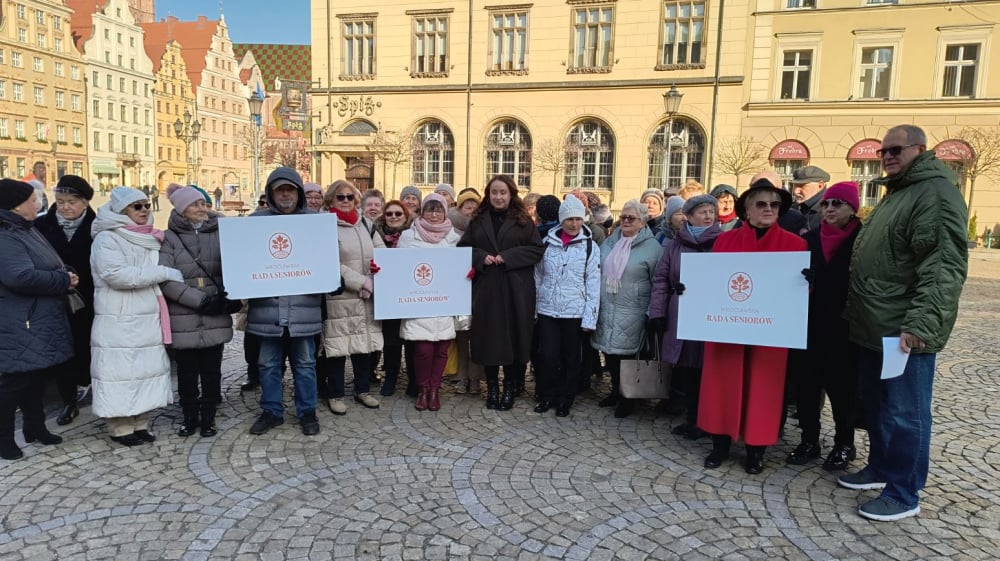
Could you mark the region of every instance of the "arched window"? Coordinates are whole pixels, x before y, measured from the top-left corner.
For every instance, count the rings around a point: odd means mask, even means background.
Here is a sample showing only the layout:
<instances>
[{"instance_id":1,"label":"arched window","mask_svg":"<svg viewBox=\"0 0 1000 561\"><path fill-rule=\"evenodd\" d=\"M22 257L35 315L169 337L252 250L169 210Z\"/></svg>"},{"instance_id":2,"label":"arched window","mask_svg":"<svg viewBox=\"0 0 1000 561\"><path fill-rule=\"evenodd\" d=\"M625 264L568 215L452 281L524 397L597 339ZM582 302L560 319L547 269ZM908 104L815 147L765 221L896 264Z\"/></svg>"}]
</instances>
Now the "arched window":
<instances>
[{"instance_id":1,"label":"arched window","mask_svg":"<svg viewBox=\"0 0 1000 561\"><path fill-rule=\"evenodd\" d=\"M488 181L493 176L501 174L512 177L519 187L523 187L530 190L531 184L531 169L532 147L530 134L525 126L516 120L505 120L494 125L487 135L485 143L484 181Z\"/></svg>"},{"instance_id":2,"label":"arched window","mask_svg":"<svg viewBox=\"0 0 1000 561\"><path fill-rule=\"evenodd\" d=\"M572 127L567 135L564 146L565 158L564 188L568 189L581 188L613 189L614 185L615 161L615 138L609 128L601 121L590 119L578 123Z\"/></svg>"},{"instance_id":3,"label":"arched window","mask_svg":"<svg viewBox=\"0 0 1000 561\"><path fill-rule=\"evenodd\" d=\"M416 185L435 185L441 183L454 184L454 141L451 131L441 121L432 120L424 123L418 128L413 140L413 150L412 167L413 173L412 182Z\"/></svg>"},{"instance_id":4,"label":"arched window","mask_svg":"<svg viewBox=\"0 0 1000 561\"><path fill-rule=\"evenodd\" d=\"M346 135L356 135L360 136L367 135L378 131L375 125L368 121L363 119L359 119L349 123L344 127L343 134Z\"/></svg>"},{"instance_id":5,"label":"arched window","mask_svg":"<svg viewBox=\"0 0 1000 561\"><path fill-rule=\"evenodd\" d=\"M647 188L666 189L670 187L679 187L690 178L702 183L704 175L704 134L701 129L695 122L682 118L675 118L670 121L671 131L668 139L666 122L658 126L651 138L648 149L648 169Z\"/></svg>"}]
</instances>

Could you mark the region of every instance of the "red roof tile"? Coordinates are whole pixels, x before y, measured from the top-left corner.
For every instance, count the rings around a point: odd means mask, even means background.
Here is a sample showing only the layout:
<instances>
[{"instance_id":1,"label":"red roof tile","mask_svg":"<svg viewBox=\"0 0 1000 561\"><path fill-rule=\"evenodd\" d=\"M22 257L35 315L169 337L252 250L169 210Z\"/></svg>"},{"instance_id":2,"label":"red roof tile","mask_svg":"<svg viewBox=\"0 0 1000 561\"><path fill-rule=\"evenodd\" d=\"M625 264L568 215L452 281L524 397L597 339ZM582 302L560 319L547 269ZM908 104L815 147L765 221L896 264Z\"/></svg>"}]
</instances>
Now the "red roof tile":
<instances>
[{"instance_id":1,"label":"red roof tile","mask_svg":"<svg viewBox=\"0 0 1000 561\"><path fill-rule=\"evenodd\" d=\"M94 26L92 16L103 9L109 0L65 0L65 5L73 10L70 23L71 33L75 46L79 52L83 53L83 43L87 41L92 35Z\"/></svg>"},{"instance_id":2,"label":"red roof tile","mask_svg":"<svg viewBox=\"0 0 1000 561\"><path fill-rule=\"evenodd\" d=\"M156 23L145 23L140 25L145 32L145 40L153 44L165 44L171 40L176 40L180 45L181 51L192 86L192 91L196 92L201 83L202 73L207 64L207 54L212 45L212 39L216 32L219 24L219 20L209 20L204 16L199 16L196 21L181 21L175 17L171 16ZM154 69L159 67L158 60L154 60Z\"/></svg>"}]
</instances>

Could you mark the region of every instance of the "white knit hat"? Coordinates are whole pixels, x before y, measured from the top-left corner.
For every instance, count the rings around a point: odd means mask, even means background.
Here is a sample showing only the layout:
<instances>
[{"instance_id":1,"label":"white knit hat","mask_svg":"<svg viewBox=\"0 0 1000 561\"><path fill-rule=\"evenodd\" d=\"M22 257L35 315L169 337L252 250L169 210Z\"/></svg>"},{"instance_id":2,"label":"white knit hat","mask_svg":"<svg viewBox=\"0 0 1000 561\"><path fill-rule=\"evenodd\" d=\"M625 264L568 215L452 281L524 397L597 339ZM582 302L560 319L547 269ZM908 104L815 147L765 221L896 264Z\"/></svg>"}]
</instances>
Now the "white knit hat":
<instances>
[{"instance_id":1,"label":"white knit hat","mask_svg":"<svg viewBox=\"0 0 1000 561\"><path fill-rule=\"evenodd\" d=\"M148 196L141 191L133 188L118 186L113 189L110 196L110 209L114 212L120 214L124 213L125 209L134 203L146 200L148 200Z\"/></svg>"},{"instance_id":2,"label":"white knit hat","mask_svg":"<svg viewBox=\"0 0 1000 561\"><path fill-rule=\"evenodd\" d=\"M576 196L569 196L560 204L559 211L559 219L560 223L569 218L579 218L585 221L586 215L586 211L581 201Z\"/></svg>"}]
</instances>

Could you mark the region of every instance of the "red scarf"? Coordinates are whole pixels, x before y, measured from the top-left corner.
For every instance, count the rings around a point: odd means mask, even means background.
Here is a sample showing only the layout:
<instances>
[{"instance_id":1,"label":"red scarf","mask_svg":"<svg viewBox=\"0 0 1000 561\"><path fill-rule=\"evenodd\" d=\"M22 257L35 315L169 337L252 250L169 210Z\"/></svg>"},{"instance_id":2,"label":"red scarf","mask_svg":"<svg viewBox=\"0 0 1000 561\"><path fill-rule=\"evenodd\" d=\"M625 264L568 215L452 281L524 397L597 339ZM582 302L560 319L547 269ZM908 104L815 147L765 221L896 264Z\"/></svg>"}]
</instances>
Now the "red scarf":
<instances>
[{"instance_id":1,"label":"red scarf","mask_svg":"<svg viewBox=\"0 0 1000 561\"><path fill-rule=\"evenodd\" d=\"M336 208L331 208L329 212L336 214L339 219L344 221L352 225L356 224L359 219L359 215L355 209L350 210L352 211L346 213Z\"/></svg>"},{"instance_id":2,"label":"red scarf","mask_svg":"<svg viewBox=\"0 0 1000 561\"><path fill-rule=\"evenodd\" d=\"M852 219L844 228L829 224L824 221L821 225L820 233L820 237L822 252L825 260L828 264L840 248L859 226L859 220Z\"/></svg>"},{"instance_id":3,"label":"red scarf","mask_svg":"<svg viewBox=\"0 0 1000 561\"><path fill-rule=\"evenodd\" d=\"M735 210L729 214L725 215L719 215L719 220L720 224L726 224L737 218Z\"/></svg>"}]
</instances>

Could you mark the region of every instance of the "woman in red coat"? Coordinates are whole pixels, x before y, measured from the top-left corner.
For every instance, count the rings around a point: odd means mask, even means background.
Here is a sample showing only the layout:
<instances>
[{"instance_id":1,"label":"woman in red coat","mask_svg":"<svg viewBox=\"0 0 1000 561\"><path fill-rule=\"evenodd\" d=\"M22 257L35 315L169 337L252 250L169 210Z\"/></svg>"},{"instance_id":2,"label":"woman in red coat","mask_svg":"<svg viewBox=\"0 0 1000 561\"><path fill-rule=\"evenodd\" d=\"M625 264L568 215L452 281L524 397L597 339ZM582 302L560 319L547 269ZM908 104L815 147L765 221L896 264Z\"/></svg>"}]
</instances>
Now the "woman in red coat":
<instances>
[{"instance_id":1,"label":"woman in red coat","mask_svg":"<svg viewBox=\"0 0 1000 561\"><path fill-rule=\"evenodd\" d=\"M788 349L770 347L706 342L699 404L698 427L713 435L713 449L705 461L705 467L716 468L728 457L732 441L741 437L746 445L746 473L757 474L763 470L763 457L766 446L777 442L782 411ZM780 178L774 172L764 172L736 201L736 211L745 225L719 235L712 252L754 252L807 251L807 244L803 239L777 226L778 218L791 207L792 195L780 188Z\"/></svg>"}]
</instances>

